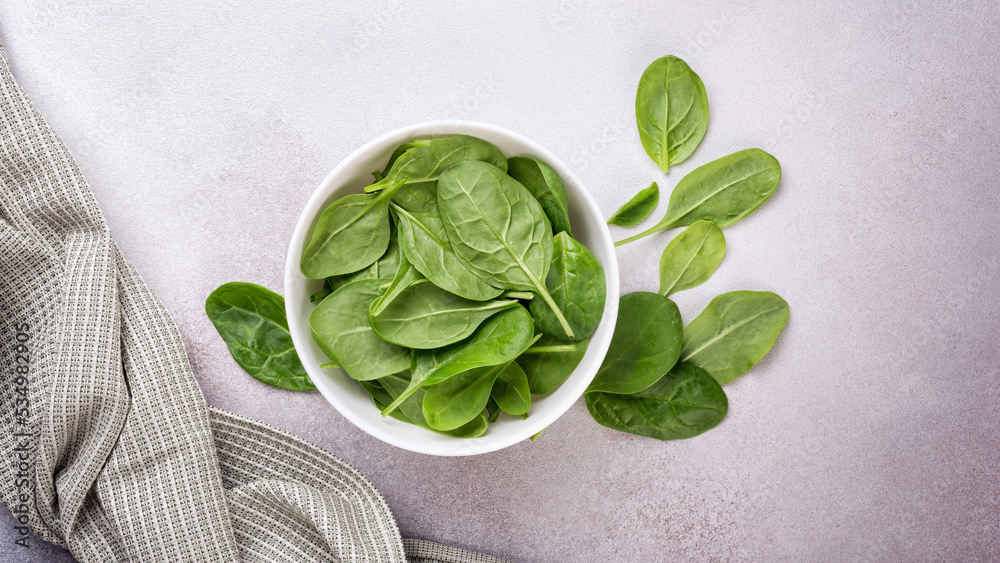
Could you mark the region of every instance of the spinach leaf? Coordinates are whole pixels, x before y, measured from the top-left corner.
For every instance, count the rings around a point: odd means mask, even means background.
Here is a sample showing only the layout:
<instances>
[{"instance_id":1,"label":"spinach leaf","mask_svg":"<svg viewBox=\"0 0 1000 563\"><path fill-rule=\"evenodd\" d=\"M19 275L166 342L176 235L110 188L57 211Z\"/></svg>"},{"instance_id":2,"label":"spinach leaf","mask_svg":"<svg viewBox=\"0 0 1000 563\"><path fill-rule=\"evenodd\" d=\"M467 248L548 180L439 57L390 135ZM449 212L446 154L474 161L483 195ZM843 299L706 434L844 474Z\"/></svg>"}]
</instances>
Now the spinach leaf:
<instances>
[{"instance_id":1,"label":"spinach leaf","mask_svg":"<svg viewBox=\"0 0 1000 563\"><path fill-rule=\"evenodd\" d=\"M390 236L389 243L383 255L370 265L356 272L334 276L326 278L326 284L332 292L353 281L364 279L383 279L392 277L398 272L402 254L398 240L398 230L390 221Z\"/></svg>"},{"instance_id":2,"label":"spinach leaf","mask_svg":"<svg viewBox=\"0 0 1000 563\"><path fill-rule=\"evenodd\" d=\"M489 163L506 171L507 167L506 158L498 148L487 141L469 135L459 135L443 138L418 140L407 144L413 146L396 157L383 180L365 188L366 193L376 192L388 188L400 180L410 184L437 180L443 172L459 163L467 161L481 161Z\"/></svg>"},{"instance_id":3,"label":"spinach leaf","mask_svg":"<svg viewBox=\"0 0 1000 563\"><path fill-rule=\"evenodd\" d=\"M471 301L443 290L427 280L420 280L401 290L398 296L383 307L381 312L370 317L372 328L382 339L395 344L416 349L427 349L443 347L468 337L484 321L498 312L519 305L516 300Z\"/></svg>"},{"instance_id":4,"label":"spinach leaf","mask_svg":"<svg viewBox=\"0 0 1000 563\"><path fill-rule=\"evenodd\" d=\"M642 145L648 156L667 174L671 165L684 161L692 154L704 137L709 119L709 108L706 90L699 76L691 70L685 62L675 56L666 56L656 60L645 69L638 84L635 106L637 124Z\"/></svg>"},{"instance_id":5,"label":"spinach leaf","mask_svg":"<svg viewBox=\"0 0 1000 563\"><path fill-rule=\"evenodd\" d=\"M508 159L508 174L524 186L537 200L551 223L554 235L564 231L571 233L571 228L568 210L568 197L563 184L557 173L546 164L534 158L521 156Z\"/></svg>"},{"instance_id":6,"label":"spinach leaf","mask_svg":"<svg viewBox=\"0 0 1000 563\"><path fill-rule=\"evenodd\" d=\"M727 383L744 374L763 357L773 345L786 322L789 314L789 306L782 298L772 292L735 291L716 296L702 312L684 328L681 361L696 365L709 373L721 384Z\"/></svg>"},{"instance_id":7,"label":"spinach leaf","mask_svg":"<svg viewBox=\"0 0 1000 563\"><path fill-rule=\"evenodd\" d=\"M383 386L380 380L369 380L367 381L359 381L360 384L371 397L374 405L380 410L386 405L392 402L393 398ZM401 409L397 409L389 414L394 418L403 422L412 423L403 413Z\"/></svg>"},{"instance_id":8,"label":"spinach leaf","mask_svg":"<svg viewBox=\"0 0 1000 563\"><path fill-rule=\"evenodd\" d=\"M659 197L659 189L657 183L653 182L649 187L639 191L636 195L618 209L607 222L609 225L626 226L634 226L648 217L657 206Z\"/></svg>"},{"instance_id":9,"label":"spinach leaf","mask_svg":"<svg viewBox=\"0 0 1000 563\"><path fill-rule=\"evenodd\" d=\"M414 268L406 258L405 255L401 255L399 265L396 273L389 285L386 288L383 294L371 303L369 312L370 316L378 315L390 303L406 288L416 282L425 279L422 274Z\"/></svg>"},{"instance_id":10,"label":"spinach leaf","mask_svg":"<svg viewBox=\"0 0 1000 563\"><path fill-rule=\"evenodd\" d=\"M206 300L205 308L207 315L225 342L231 354L238 364L254 378L264 383L280 388L298 391L316 390L294 349L288 328L283 297L259 285L243 282L229 282L215 289Z\"/></svg>"},{"instance_id":11,"label":"spinach leaf","mask_svg":"<svg viewBox=\"0 0 1000 563\"><path fill-rule=\"evenodd\" d=\"M531 394L542 394L550 392L561 384L570 376L582 359L585 354L589 340L567 343L548 336L543 336L538 342L526 350L516 360L526 374Z\"/></svg>"},{"instance_id":12,"label":"spinach leaf","mask_svg":"<svg viewBox=\"0 0 1000 563\"><path fill-rule=\"evenodd\" d=\"M486 409L488 422L492 423L497 421L502 411L493 399L494 398L490 397L487 403Z\"/></svg>"},{"instance_id":13,"label":"spinach leaf","mask_svg":"<svg viewBox=\"0 0 1000 563\"><path fill-rule=\"evenodd\" d=\"M372 380L408 369L410 362L409 350L383 340L372 330L369 320L369 311L371 303L383 294L384 289L391 281L386 279L357 280L342 287L321 302L311 313L309 320L313 338L328 357L343 369L348 375L357 380Z\"/></svg>"},{"instance_id":14,"label":"spinach leaf","mask_svg":"<svg viewBox=\"0 0 1000 563\"><path fill-rule=\"evenodd\" d=\"M586 393L585 400L589 411L597 422L612 429L662 440L671 440L687 438L699 435L716 426L725 418L728 410L728 400L722 388L707 372L693 365L680 363L650 387L632 394Z\"/></svg>"},{"instance_id":15,"label":"spinach leaf","mask_svg":"<svg viewBox=\"0 0 1000 563\"><path fill-rule=\"evenodd\" d=\"M423 415L422 404L424 400L425 388L419 388L409 396L401 401L397 409L391 411L389 415L429 430L460 438L474 438L484 434L488 426L485 412L481 412L465 424L453 429L445 431L438 430L429 425ZM382 378L379 381L395 402L408 388L410 381L410 375L407 371ZM378 406L383 410L388 406L377 402Z\"/></svg>"},{"instance_id":16,"label":"spinach leaf","mask_svg":"<svg viewBox=\"0 0 1000 563\"><path fill-rule=\"evenodd\" d=\"M389 208L390 199L403 184L402 179L389 184L383 192L376 195L353 194L338 199L325 208L318 220L309 243L303 253L300 264L301 272L308 278L316 279L356 272L371 264L386 253L391 238Z\"/></svg>"},{"instance_id":17,"label":"spinach leaf","mask_svg":"<svg viewBox=\"0 0 1000 563\"><path fill-rule=\"evenodd\" d=\"M682 332L681 316L677 307L669 298L655 293L643 292L634 292L621 296L616 326L608 352L594 379L588 388L588 392L602 392L624 394L637 392L653 384L677 362L681 350Z\"/></svg>"},{"instance_id":18,"label":"spinach leaf","mask_svg":"<svg viewBox=\"0 0 1000 563\"><path fill-rule=\"evenodd\" d=\"M486 408L496 379L511 363L507 363L468 370L458 374L440 383L427 387L422 401L423 417L431 427L440 430L449 430L460 427L476 417Z\"/></svg>"},{"instance_id":19,"label":"spinach leaf","mask_svg":"<svg viewBox=\"0 0 1000 563\"><path fill-rule=\"evenodd\" d=\"M770 198L779 183L781 174L780 164L773 156L759 149L747 149L723 157L695 169L680 181L671 194L667 210L663 219L649 230L615 243L617 247L662 230L691 224L701 220L712 220L720 227L726 227L747 216Z\"/></svg>"},{"instance_id":20,"label":"spinach leaf","mask_svg":"<svg viewBox=\"0 0 1000 563\"><path fill-rule=\"evenodd\" d=\"M590 251L564 231L554 237L552 261L545 282L546 288L572 330L571 340L584 340L595 330L603 315L606 295L606 281L601 265ZM553 311L537 294L528 304L537 327L542 333L557 337L564 337L565 333Z\"/></svg>"},{"instance_id":21,"label":"spinach leaf","mask_svg":"<svg viewBox=\"0 0 1000 563\"><path fill-rule=\"evenodd\" d=\"M531 404L529 385L525 371L514 361L508 365L498 376L495 381L490 395L502 411L512 415L521 416L526 416Z\"/></svg>"},{"instance_id":22,"label":"spinach leaf","mask_svg":"<svg viewBox=\"0 0 1000 563\"><path fill-rule=\"evenodd\" d=\"M726 249L725 238L721 230L713 221L698 221L683 231L667 245L660 259L660 294L667 296L679 291L696 287L709 279L723 259Z\"/></svg>"},{"instance_id":23,"label":"spinach leaf","mask_svg":"<svg viewBox=\"0 0 1000 563\"><path fill-rule=\"evenodd\" d=\"M531 344L533 333L533 324L529 313L521 306L516 306L497 314L487 320L467 339L445 347L432 350L414 350L411 368L412 376L408 387L395 401L382 411L384 417L421 387L437 384L457 374L471 369L504 363L514 359Z\"/></svg>"},{"instance_id":24,"label":"spinach leaf","mask_svg":"<svg viewBox=\"0 0 1000 563\"><path fill-rule=\"evenodd\" d=\"M547 274L553 251L551 229L540 205L526 189L500 169L487 163L468 161L454 166L442 174L438 182L438 202L444 227L456 255L467 267L492 286L504 289L534 291L546 302L569 338L574 338L574 332L543 283Z\"/></svg>"},{"instance_id":25,"label":"spinach leaf","mask_svg":"<svg viewBox=\"0 0 1000 563\"><path fill-rule=\"evenodd\" d=\"M495 298L504 290L491 286L471 270L456 256L441 219L437 211L425 212L410 212L400 207L393 207L398 218L400 245L408 260L426 277L439 287L462 297L475 300L487 300Z\"/></svg>"},{"instance_id":26,"label":"spinach leaf","mask_svg":"<svg viewBox=\"0 0 1000 563\"><path fill-rule=\"evenodd\" d=\"M393 202L404 209L416 213L437 213L437 208L436 181L423 182L407 184L397 192L393 198Z\"/></svg>"}]
</instances>

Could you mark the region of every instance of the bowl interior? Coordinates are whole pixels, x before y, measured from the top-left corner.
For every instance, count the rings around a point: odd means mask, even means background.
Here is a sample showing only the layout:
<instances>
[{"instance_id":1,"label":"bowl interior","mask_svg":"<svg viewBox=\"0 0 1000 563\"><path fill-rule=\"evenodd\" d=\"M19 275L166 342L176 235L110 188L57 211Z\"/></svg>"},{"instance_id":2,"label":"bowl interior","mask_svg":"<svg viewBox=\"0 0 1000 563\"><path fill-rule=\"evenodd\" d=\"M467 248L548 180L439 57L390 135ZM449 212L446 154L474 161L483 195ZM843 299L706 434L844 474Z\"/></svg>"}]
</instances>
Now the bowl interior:
<instances>
[{"instance_id":1,"label":"bowl interior","mask_svg":"<svg viewBox=\"0 0 1000 563\"><path fill-rule=\"evenodd\" d=\"M290 245L285 274L285 296L290 332L297 351L309 375L325 398L342 414L358 427L383 441L408 450L432 455L469 455L493 451L526 439L542 430L565 412L582 394L593 378L609 346L617 315L619 290L617 263L610 234L598 207L580 182L564 164L541 146L517 134L492 125L460 121L444 121L414 125L386 134L365 145L343 160L325 179L311 197L296 226ZM340 369L320 368L328 359L311 337L308 319L314 307L308 297L322 288L323 281L304 278L299 269L300 257L320 213L332 201L352 193L360 193L373 182L372 171L382 169L395 147L415 139L445 136L457 134L474 135L495 144L508 156L532 156L550 165L560 176L566 187L574 237L587 246L600 262L606 275L607 299L602 321L592 336L585 356L571 376L560 387L545 395L533 395L528 419L504 415L479 438L461 439L439 434L381 415L361 386Z\"/></svg>"}]
</instances>

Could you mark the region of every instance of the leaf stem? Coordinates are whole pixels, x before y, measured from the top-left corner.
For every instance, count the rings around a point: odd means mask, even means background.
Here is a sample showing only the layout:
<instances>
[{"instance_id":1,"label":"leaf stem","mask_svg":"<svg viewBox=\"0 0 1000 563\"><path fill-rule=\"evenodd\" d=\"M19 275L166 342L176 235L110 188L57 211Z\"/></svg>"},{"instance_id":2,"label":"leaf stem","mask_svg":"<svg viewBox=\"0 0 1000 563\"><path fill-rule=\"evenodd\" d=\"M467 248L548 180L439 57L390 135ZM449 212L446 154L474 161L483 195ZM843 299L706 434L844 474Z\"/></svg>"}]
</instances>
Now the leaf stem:
<instances>
[{"instance_id":1,"label":"leaf stem","mask_svg":"<svg viewBox=\"0 0 1000 563\"><path fill-rule=\"evenodd\" d=\"M562 312L549 293L546 288L539 284L537 287L538 293L548 305L555 315L557 319L569 338L574 339L575 335Z\"/></svg>"},{"instance_id":2,"label":"leaf stem","mask_svg":"<svg viewBox=\"0 0 1000 563\"><path fill-rule=\"evenodd\" d=\"M550 346L534 346L527 349L521 354L559 353L566 352L572 352L576 350L575 345L552 345Z\"/></svg>"}]
</instances>

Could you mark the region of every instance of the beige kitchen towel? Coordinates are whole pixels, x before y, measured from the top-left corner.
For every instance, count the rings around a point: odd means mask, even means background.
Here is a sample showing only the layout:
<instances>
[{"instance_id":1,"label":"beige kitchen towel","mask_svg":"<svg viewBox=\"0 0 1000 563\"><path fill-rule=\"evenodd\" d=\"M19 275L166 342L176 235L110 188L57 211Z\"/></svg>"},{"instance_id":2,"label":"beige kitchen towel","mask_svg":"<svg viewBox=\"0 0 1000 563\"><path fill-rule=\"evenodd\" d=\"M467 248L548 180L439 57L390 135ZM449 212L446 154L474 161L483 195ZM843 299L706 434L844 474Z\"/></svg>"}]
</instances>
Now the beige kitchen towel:
<instances>
[{"instance_id":1,"label":"beige kitchen towel","mask_svg":"<svg viewBox=\"0 0 1000 563\"><path fill-rule=\"evenodd\" d=\"M177 326L116 245L96 201L73 158L12 78L6 51L0 43L0 349L2 353L0 441L2 498L22 527L70 551L81 562L138 561L245 561L266 563L323 561L380 562L496 562L500 559L418 540L403 540L384 500L364 476L326 451L267 425L208 407L192 373Z\"/></svg>"}]
</instances>

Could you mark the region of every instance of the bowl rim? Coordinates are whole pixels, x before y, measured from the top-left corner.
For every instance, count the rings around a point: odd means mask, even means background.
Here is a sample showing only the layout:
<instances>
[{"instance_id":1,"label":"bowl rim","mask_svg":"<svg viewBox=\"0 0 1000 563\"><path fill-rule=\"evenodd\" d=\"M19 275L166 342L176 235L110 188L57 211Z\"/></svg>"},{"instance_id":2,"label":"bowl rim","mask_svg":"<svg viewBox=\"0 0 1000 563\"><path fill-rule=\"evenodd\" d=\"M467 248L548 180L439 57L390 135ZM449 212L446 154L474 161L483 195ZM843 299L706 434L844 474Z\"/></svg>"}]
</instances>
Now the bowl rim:
<instances>
[{"instance_id":1,"label":"bowl rim","mask_svg":"<svg viewBox=\"0 0 1000 563\"><path fill-rule=\"evenodd\" d=\"M382 441L405 450L429 455L448 456L475 455L499 450L524 440L543 430L568 411L579 399L594 377L610 343L618 313L619 283L618 265L611 234L600 210L590 193L568 166L541 145L517 133L495 125L465 120L440 120L414 124L387 132L364 144L343 158L315 189L300 214L290 240L285 267L285 299L308 299L308 295L300 295L298 288L304 278L299 270L301 253L317 216L326 206L326 201L346 180L339 177L358 160L392 140L438 137L455 134L481 135L506 137L525 147L527 152L552 167L563 179L573 204L580 207L583 215L600 218L592 237L597 240L601 249L591 248L605 272L606 286L605 310L597 330L590 338L587 357L594 347L600 360L588 364L591 369L584 377L574 378L583 365L583 360L558 389L570 384L575 388L571 399L564 398L553 406L522 421L514 421L524 429L504 437L489 438L489 434L473 439L452 438L446 441L429 443L406 440L385 426L377 425L355 414L350 406L322 380L327 376L309 361L302 363L323 396L339 413L364 432ZM311 332L302 328L308 326L308 317L303 320L298 307L286 307L288 324L294 346L300 351L311 343ZM610 259L601 260L601 254Z\"/></svg>"}]
</instances>

